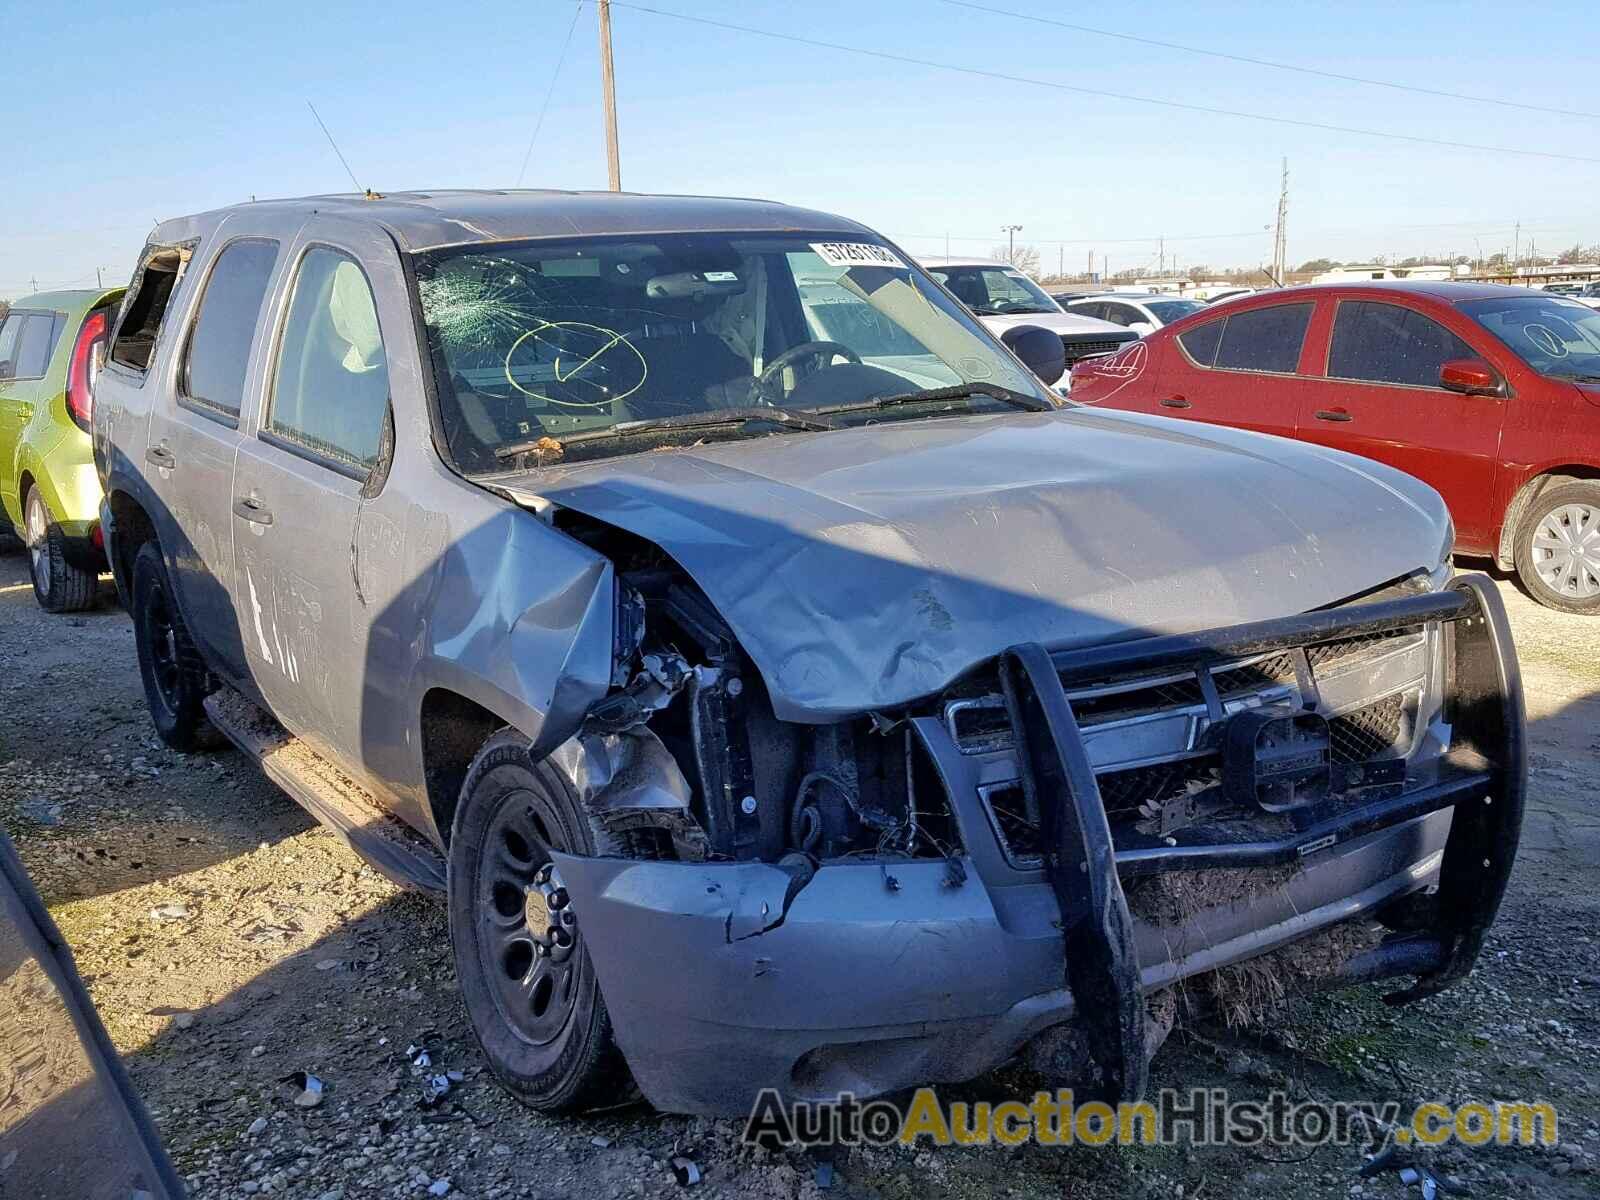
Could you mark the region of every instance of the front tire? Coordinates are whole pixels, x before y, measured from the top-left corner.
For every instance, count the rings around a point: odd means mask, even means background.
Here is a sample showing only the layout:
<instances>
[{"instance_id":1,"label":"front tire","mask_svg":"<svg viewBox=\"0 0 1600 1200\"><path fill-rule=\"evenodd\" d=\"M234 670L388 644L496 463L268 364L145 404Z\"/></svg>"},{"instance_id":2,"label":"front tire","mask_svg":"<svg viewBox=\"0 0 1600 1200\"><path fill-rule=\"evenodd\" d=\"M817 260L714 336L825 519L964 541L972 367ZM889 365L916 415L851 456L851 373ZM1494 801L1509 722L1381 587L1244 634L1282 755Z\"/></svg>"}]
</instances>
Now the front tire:
<instances>
[{"instance_id":1,"label":"front tire","mask_svg":"<svg viewBox=\"0 0 1600 1200\"><path fill-rule=\"evenodd\" d=\"M66 557L65 538L58 523L51 517L41 489L33 485L24 501L25 536L30 574L37 601L49 613L83 612L94 605L98 589L98 575L72 564Z\"/></svg>"},{"instance_id":2,"label":"front tire","mask_svg":"<svg viewBox=\"0 0 1600 1200\"><path fill-rule=\"evenodd\" d=\"M1579 481L1552 487L1543 492L1524 515L1516 534L1515 563L1520 579L1532 597L1541 604L1560 611L1587 615L1600 613L1600 482Z\"/></svg>"},{"instance_id":3,"label":"front tire","mask_svg":"<svg viewBox=\"0 0 1600 1200\"><path fill-rule=\"evenodd\" d=\"M176 750L190 751L212 743L212 730L202 704L211 689L211 678L177 608L158 546L148 541L136 553L132 575L131 611L141 678L155 728L162 741Z\"/></svg>"},{"instance_id":4,"label":"front tire","mask_svg":"<svg viewBox=\"0 0 1600 1200\"><path fill-rule=\"evenodd\" d=\"M473 1031L498 1081L519 1101L543 1112L567 1112L617 1103L635 1094L582 936L581 915L564 908L565 895L549 861L551 848L581 855L626 853L624 844L587 815L564 777L549 764L531 764L528 739L508 728L490 737L471 764L462 787L449 848L449 927L459 983ZM549 935L564 933L566 945Z\"/></svg>"}]
</instances>

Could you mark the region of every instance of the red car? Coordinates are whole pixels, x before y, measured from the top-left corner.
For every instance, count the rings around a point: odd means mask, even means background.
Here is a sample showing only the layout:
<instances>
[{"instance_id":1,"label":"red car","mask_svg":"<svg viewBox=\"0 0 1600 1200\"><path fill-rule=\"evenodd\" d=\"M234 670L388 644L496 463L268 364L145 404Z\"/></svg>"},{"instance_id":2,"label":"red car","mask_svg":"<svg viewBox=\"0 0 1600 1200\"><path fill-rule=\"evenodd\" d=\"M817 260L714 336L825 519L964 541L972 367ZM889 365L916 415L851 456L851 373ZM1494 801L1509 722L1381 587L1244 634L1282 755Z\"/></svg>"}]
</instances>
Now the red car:
<instances>
[{"instance_id":1,"label":"red car","mask_svg":"<svg viewBox=\"0 0 1600 1200\"><path fill-rule=\"evenodd\" d=\"M1600 613L1600 313L1572 299L1521 288L1461 282L1302 286L1253 295L1176 321L1110 357L1081 361L1071 371L1070 396L1076 402L1243 427L1329 446L1385 462L1428 482L1443 495L1455 520L1457 554L1494 558L1503 569L1514 566L1529 592L1544 605L1571 612Z\"/></svg>"}]
</instances>

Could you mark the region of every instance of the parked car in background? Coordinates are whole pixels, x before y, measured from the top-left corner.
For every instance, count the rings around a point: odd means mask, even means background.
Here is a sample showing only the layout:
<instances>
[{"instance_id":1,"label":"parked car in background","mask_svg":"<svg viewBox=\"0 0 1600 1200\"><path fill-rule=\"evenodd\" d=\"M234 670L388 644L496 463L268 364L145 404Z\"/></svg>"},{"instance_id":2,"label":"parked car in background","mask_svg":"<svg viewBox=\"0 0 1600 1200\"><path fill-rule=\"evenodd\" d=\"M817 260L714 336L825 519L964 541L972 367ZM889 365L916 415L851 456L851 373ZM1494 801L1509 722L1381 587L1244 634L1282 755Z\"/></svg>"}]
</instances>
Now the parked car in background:
<instances>
[{"instance_id":1,"label":"parked car in background","mask_svg":"<svg viewBox=\"0 0 1600 1200\"><path fill-rule=\"evenodd\" d=\"M1588 306L1594 308L1600 308L1600 281L1585 284L1578 293L1573 297Z\"/></svg>"},{"instance_id":2,"label":"parked car in background","mask_svg":"<svg viewBox=\"0 0 1600 1200\"><path fill-rule=\"evenodd\" d=\"M1005 262L949 257L925 257L920 260L925 269L996 333L1024 325L1042 327L1060 335L1068 369L1084 357L1112 353L1139 335L1123 327L1065 310L1022 271Z\"/></svg>"},{"instance_id":3,"label":"parked car in background","mask_svg":"<svg viewBox=\"0 0 1600 1200\"><path fill-rule=\"evenodd\" d=\"M1438 488L1453 512L1457 551L1515 568L1531 595L1546 605L1571 612L1600 613L1600 314L1576 301L1541 291L1474 283L1398 282L1290 288L1232 301L1221 313L1209 309L1148 336L1139 348L1075 368L1071 394L1077 401L1241 427L1311 441L1386 462Z\"/></svg>"},{"instance_id":4,"label":"parked car in background","mask_svg":"<svg viewBox=\"0 0 1600 1200\"><path fill-rule=\"evenodd\" d=\"M184 749L218 726L310 811L396 879L445 893L460 996L490 1067L513 1095L540 1109L587 1109L642 1094L667 1110L741 1116L766 1086L786 1105L977 1077L1053 1029L1056 1067L1085 1046L1084 1074L1111 1103L1140 1094L1148 1068L1146 995L1360 917L1408 931L1341 965L1354 978L1414 975L1401 1000L1432 994L1468 973L1511 868L1521 816L1523 717L1505 615L1487 577L1450 575L1448 513L1431 489L1383 465L1216 428L1181 437L1149 417L1066 408L948 292L870 229L839 217L765 202L637 195L443 192L254 203L159 224L142 254L97 393L95 430L109 555L130 600L142 681L159 736ZM1130 906L1117 870L1126 852L1143 877L1229 866L1214 907Z\"/></svg>"},{"instance_id":5,"label":"parked car in background","mask_svg":"<svg viewBox=\"0 0 1600 1200\"><path fill-rule=\"evenodd\" d=\"M102 361L109 323L122 289L39 293L18 301L0 323L0 539L25 545L37 601L50 612L80 611L96 601L99 574L106 566L97 513L101 494L95 473L90 435L93 391Z\"/></svg>"},{"instance_id":6,"label":"parked car in background","mask_svg":"<svg viewBox=\"0 0 1600 1200\"><path fill-rule=\"evenodd\" d=\"M1207 307L1203 301L1153 293L1126 292L1105 294L1071 301L1065 306L1069 312L1099 319L1131 329L1140 336Z\"/></svg>"}]
</instances>

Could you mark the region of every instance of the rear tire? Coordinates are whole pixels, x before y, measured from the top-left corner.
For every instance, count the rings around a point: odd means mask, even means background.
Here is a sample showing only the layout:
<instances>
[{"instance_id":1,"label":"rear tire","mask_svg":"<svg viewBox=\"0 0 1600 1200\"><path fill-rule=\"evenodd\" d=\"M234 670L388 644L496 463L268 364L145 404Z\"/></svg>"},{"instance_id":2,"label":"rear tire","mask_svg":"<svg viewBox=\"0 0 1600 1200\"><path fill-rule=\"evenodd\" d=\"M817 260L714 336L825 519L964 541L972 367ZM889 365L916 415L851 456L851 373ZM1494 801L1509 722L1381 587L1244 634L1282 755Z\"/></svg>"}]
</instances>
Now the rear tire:
<instances>
[{"instance_id":1,"label":"rear tire","mask_svg":"<svg viewBox=\"0 0 1600 1200\"><path fill-rule=\"evenodd\" d=\"M1531 596L1541 604L1560 611L1587 615L1600 613L1600 482L1578 481L1547 488L1525 512L1516 534L1514 554L1518 575Z\"/></svg>"},{"instance_id":2,"label":"rear tire","mask_svg":"<svg viewBox=\"0 0 1600 1200\"><path fill-rule=\"evenodd\" d=\"M177 750L190 751L214 743L215 737L202 705L212 688L211 678L177 610L159 548L151 541L139 547L133 566L131 610L141 677L155 729L163 742Z\"/></svg>"},{"instance_id":3,"label":"rear tire","mask_svg":"<svg viewBox=\"0 0 1600 1200\"><path fill-rule=\"evenodd\" d=\"M94 606L98 590L98 574L73 565L66 557L65 538L58 523L52 518L40 487L33 486L24 499L25 538L29 556L29 569L37 601L47 612L60 613L83 611Z\"/></svg>"},{"instance_id":4,"label":"rear tire","mask_svg":"<svg viewBox=\"0 0 1600 1200\"><path fill-rule=\"evenodd\" d=\"M527 737L505 728L489 738L470 766L460 794L449 849L449 925L459 984L474 1034L497 1079L518 1101L543 1112L568 1112L623 1102L636 1095L583 939L581 912L569 931L570 944L557 948L534 937L529 923L542 926L545 914L562 915L542 899L530 905L529 894L559 886L559 877L543 879L551 848L582 855L627 853L626 843L602 829L584 810L564 777L548 764L531 764Z\"/></svg>"}]
</instances>

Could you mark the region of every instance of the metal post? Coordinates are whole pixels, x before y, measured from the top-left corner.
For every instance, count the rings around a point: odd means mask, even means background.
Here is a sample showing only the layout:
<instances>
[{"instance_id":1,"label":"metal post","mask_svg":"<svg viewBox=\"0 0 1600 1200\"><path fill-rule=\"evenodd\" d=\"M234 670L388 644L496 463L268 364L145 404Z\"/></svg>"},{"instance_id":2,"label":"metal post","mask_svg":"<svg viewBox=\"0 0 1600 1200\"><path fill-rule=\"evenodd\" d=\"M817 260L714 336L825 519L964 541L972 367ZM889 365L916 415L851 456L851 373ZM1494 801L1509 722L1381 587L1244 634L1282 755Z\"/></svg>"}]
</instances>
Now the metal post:
<instances>
[{"instance_id":1,"label":"metal post","mask_svg":"<svg viewBox=\"0 0 1600 1200\"><path fill-rule=\"evenodd\" d=\"M612 44L611 39L610 0L598 0L600 50L608 168L609 191L621 191L619 147L618 142Z\"/></svg>"}]
</instances>

